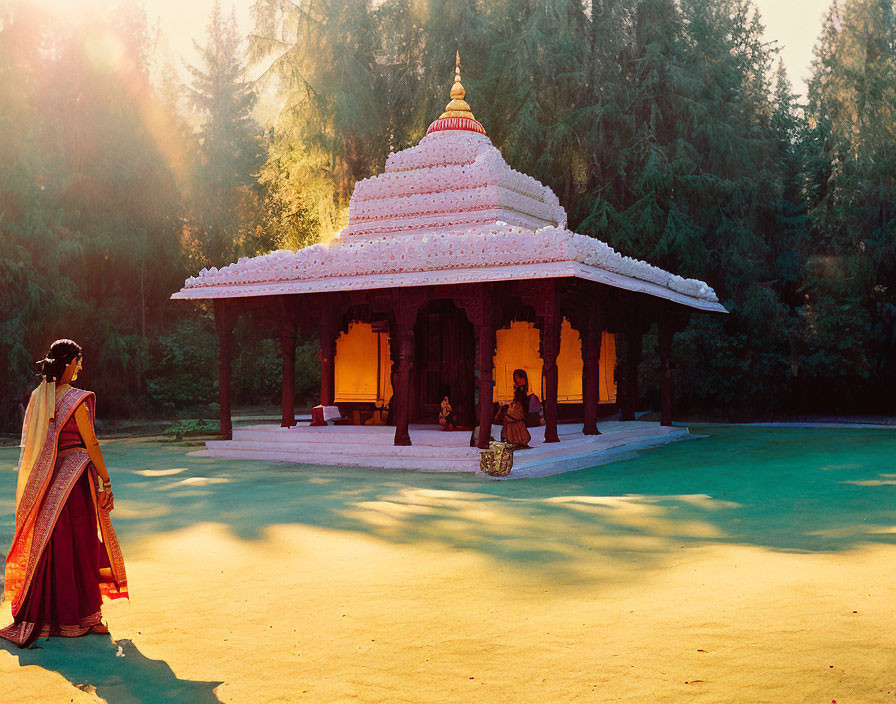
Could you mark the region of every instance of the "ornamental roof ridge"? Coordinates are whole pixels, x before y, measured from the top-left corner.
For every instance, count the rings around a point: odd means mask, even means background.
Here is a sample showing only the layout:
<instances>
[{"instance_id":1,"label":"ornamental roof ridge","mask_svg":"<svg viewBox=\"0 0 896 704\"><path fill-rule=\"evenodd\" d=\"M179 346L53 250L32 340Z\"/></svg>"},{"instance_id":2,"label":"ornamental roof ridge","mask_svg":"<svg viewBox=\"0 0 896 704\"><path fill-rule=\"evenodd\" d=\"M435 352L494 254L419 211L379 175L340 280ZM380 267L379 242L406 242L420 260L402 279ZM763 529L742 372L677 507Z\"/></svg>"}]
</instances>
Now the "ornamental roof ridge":
<instances>
[{"instance_id":1,"label":"ornamental roof ridge","mask_svg":"<svg viewBox=\"0 0 896 704\"><path fill-rule=\"evenodd\" d=\"M713 309L721 309L714 290L702 281L683 278L642 261L621 255L600 240L557 227L545 227L536 231L499 222L456 232L427 233L416 239L400 235L337 240L329 245L315 244L298 251L280 250L249 259L245 258L220 269L213 267L187 280L178 297L218 297L214 295L192 295L190 290L235 289L260 286L287 292L291 284L318 282L323 289L339 290L339 281L351 280L354 287L364 287L364 280L376 278L377 286L398 285L408 276L425 274L428 280L438 273L458 272L451 277L474 280L490 268L500 269L526 268L535 276L548 274L554 265L566 263L582 267L580 273L588 279L590 270L599 270L655 287L660 293L665 290L677 296L705 303ZM470 277L463 274L464 270L472 272Z\"/></svg>"}]
</instances>

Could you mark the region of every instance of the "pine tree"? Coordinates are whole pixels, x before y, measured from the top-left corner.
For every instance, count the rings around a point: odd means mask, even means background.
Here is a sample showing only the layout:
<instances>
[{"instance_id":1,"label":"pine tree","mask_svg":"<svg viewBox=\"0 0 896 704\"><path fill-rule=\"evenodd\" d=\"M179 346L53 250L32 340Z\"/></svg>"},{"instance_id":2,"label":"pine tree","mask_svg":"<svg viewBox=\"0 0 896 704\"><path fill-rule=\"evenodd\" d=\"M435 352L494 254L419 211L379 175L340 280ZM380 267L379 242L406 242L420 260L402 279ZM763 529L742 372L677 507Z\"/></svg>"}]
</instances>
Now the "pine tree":
<instances>
[{"instance_id":1,"label":"pine tree","mask_svg":"<svg viewBox=\"0 0 896 704\"><path fill-rule=\"evenodd\" d=\"M892 0L853 0L832 4L815 50L807 113L810 129L804 148L808 206L813 230L813 252L808 262L804 312L808 371L816 386L847 407L866 407L872 399L882 408L891 407L896 384L893 362L896 358L896 269L893 265L896 241L893 205L896 201L896 136L892 127L896 118L896 25Z\"/></svg>"},{"instance_id":2,"label":"pine tree","mask_svg":"<svg viewBox=\"0 0 896 704\"><path fill-rule=\"evenodd\" d=\"M335 233L347 220L347 205L355 182L383 166L394 134L382 96L388 94L378 67L379 38L376 13L368 0L327 0L301 7L272 0L257 0L253 6L254 30L249 39L249 57L256 62L276 56L258 83L263 86L275 86L283 94L284 108L269 140L268 159L261 176L269 191L268 210L279 231L270 236L287 239L289 246L298 246Z\"/></svg>"},{"instance_id":3,"label":"pine tree","mask_svg":"<svg viewBox=\"0 0 896 704\"><path fill-rule=\"evenodd\" d=\"M780 207L782 183L777 167L768 73L776 50L765 42L758 14L750 1L633 0L595 4L594 17L611 19L615 35L593 53L600 65L594 69L596 87L591 104L578 108L572 115L586 126L584 158L590 169L588 189L580 200L590 208L578 229L602 238L627 255L648 260L681 275L704 279L714 286L733 313L726 319L695 320L679 347L691 351L678 362L682 403L758 411L775 404L775 385L786 376L787 351L774 341L788 314L776 286L776 260L771 227Z\"/></svg>"},{"instance_id":4,"label":"pine tree","mask_svg":"<svg viewBox=\"0 0 896 704\"><path fill-rule=\"evenodd\" d=\"M30 364L54 338L67 335L77 338L86 349L85 382L98 391L104 412L131 410L139 404L155 331L165 323L167 297L185 275L178 238L179 194L171 163L177 162L178 139L170 139L167 118L148 81L148 35L144 13L130 4L120 6L110 3L74 22L16 3L0 25L0 90L11 99L0 106L13 130L2 130L0 168L0 282L8 294L0 302L0 352L6 373L0 392L3 407L15 409L23 393L33 386ZM113 37L118 51L113 55L88 50L83 40L88 28Z\"/></svg>"},{"instance_id":5,"label":"pine tree","mask_svg":"<svg viewBox=\"0 0 896 704\"><path fill-rule=\"evenodd\" d=\"M535 175L554 190L563 203L572 203L577 183L582 180L581 138L570 116L582 103L583 68L588 64L588 22L583 4L578 0L540 0L528 3L505 2L492 4L487 20L486 36L491 38L485 53L481 84L471 83L477 102L476 114L486 126L492 140L501 150L508 163L515 168Z\"/></svg>"},{"instance_id":6,"label":"pine tree","mask_svg":"<svg viewBox=\"0 0 896 704\"><path fill-rule=\"evenodd\" d=\"M188 67L192 77L188 97L203 121L199 134L199 159L194 196L195 263L222 265L232 260L241 247L241 240L251 228L250 221L256 194L254 175L260 165L261 151L257 127L251 114L256 98L252 85L244 79L245 68L240 56L240 39L234 14L225 20L219 2L215 0L207 29L207 40L204 46L196 45L204 64L202 68Z\"/></svg>"}]
</instances>

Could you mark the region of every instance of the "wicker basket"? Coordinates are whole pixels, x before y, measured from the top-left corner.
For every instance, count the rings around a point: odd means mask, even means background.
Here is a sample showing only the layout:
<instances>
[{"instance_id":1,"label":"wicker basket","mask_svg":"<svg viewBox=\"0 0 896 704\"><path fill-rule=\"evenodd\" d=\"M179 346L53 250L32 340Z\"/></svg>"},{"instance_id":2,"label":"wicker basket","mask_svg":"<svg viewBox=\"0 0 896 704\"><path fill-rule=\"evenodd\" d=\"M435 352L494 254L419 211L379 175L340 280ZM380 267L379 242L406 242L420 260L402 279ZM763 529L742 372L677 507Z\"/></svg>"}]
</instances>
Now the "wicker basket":
<instances>
[{"instance_id":1,"label":"wicker basket","mask_svg":"<svg viewBox=\"0 0 896 704\"><path fill-rule=\"evenodd\" d=\"M482 472L491 476L506 476L510 473L513 462L513 453L510 443L491 441L487 450L481 450L480 464L480 468Z\"/></svg>"}]
</instances>

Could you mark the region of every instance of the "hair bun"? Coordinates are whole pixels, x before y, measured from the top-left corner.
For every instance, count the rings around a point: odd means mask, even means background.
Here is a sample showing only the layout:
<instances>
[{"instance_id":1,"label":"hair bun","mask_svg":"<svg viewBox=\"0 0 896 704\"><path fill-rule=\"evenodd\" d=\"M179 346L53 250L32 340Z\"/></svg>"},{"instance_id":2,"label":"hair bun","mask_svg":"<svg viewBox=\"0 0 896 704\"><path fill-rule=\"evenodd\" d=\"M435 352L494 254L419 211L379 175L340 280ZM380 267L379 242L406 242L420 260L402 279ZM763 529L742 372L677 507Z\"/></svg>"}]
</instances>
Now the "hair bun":
<instances>
[{"instance_id":1,"label":"hair bun","mask_svg":"<svg viewBox=\"0 0 896 704\"><path fill-rule=\"evenodd\" d=\"M77 343L69 339L59 339L52 343L49 351L44 358L34 364L38 374L50 381L57 381L63 376L68 365L80 356L82 349Z\"/></svg>"}]
</instances>

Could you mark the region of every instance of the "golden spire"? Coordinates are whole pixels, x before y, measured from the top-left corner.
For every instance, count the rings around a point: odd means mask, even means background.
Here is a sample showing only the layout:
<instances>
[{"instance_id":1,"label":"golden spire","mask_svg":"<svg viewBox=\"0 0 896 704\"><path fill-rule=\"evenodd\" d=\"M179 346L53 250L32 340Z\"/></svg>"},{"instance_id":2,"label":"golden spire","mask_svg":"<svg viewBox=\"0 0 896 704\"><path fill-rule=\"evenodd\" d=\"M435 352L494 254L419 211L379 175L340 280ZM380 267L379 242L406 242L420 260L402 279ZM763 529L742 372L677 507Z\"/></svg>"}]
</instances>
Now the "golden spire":
<instances>
[{"instance_id":1,"label":"golden spire","mask_svg":"<svg viewBox=\"0 0 896 704\"><path fill-rule=\"evenodd\" d=\"M450 93L451 100L446 106L445 111L440 115L440 119L450 117L463 117L471 119L475 119L468 104L465 100L465 90L461 82L459 50L456 54L456 63L454 83Z\"/></svg>"}]
</instances>

